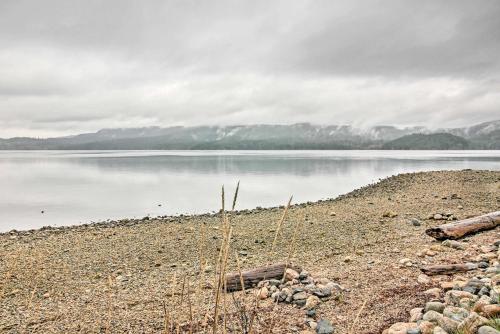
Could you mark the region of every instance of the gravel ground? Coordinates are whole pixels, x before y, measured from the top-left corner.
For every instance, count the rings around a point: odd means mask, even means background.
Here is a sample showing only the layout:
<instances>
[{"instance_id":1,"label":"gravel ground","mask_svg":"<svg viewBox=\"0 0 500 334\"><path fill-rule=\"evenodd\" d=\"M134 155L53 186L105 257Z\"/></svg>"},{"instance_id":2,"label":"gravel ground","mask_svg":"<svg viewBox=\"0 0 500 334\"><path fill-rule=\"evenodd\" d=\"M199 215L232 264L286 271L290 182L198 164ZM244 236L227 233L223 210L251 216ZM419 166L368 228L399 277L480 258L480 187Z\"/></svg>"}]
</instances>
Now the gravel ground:
<instances>
[{"instance_id":1,"label":"gravel ground","mask_svg":"<svg viewBox=\"0 0 500 334\"><path fill-rule=\"evenodd\" d=\"M498 210L500 206L500 172L463 170L406 174L391 177L333 200L291 206L275 251L270 252L277 224L284 209L276 208L242 211L234 213L232 221L234 227L231 247L239 256L243 268L249 268L271 262L286 260L295 228L301 222L293 262L308 270L315 277L326 277L348 288L349 292L321 304L318 309L318 316L330 320L336 328L336 333L346 333L361 310L355 333L379 333L390 324L408 318L408 311L424 302L421 292L430 286L417 283L418 267L400 266L399 259L409 258L416 262L439 263L457 260L462 256L460 251L444 251L420 259L416 253L437 243L424 234L425 228L443 223L429 218L436 213L451 214L458 219ZM202 286L214 279L214 273L210 271L216 261L221 240L220 215L199 215L137 221L129 220L65 228L55 228L24 232L13 232L0 235L0 333L160 333L164 325L163 301L174 317L185 319L188 315L186 298L170 297L172 291L181 294L183 283L197 288L200 277L198 273L200 245L208 266L206 274L201 276ZM276 311L274 332L299 332L306 329L304 309L280 303ZM193 295L193 311L210 307L211 289L206 289ZM497 231L489 231L469 238L471 243L496 235ZM200 243L200 225L205 225L205 242ZM229 260L230 270L236 270L234 257ZM409 222L414 218L422 222L419 227Z\"/></svg>"}]
</instances>

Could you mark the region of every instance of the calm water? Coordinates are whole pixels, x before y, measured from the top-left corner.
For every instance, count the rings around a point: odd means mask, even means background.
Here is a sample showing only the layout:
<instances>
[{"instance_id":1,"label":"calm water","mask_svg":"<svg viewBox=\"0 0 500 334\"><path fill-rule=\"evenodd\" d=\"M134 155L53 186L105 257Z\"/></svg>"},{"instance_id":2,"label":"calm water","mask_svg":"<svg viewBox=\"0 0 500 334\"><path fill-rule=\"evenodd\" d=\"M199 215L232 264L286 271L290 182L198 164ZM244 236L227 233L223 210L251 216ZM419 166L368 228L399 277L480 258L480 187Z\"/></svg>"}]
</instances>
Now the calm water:
<instances>
[{"instance_id":1,"label":"calm water","mask_svg":"<svg viewBox=\"0 0 500 334\"><path fill-rule=\"evenodd\" d=\"M185 213L198 213L214 211L220 207L220 188L223 183L231 194L237 181L241 181L238 209L271 206L284 204L290 195L294 195L294 202L302 202L334 197L387 176L404 172L466 168L500 170L500 151L34 151L0 151L0 231L36 228L48 225L69 225L109 219L138 217Z\"/></svg>"}]
</instances>

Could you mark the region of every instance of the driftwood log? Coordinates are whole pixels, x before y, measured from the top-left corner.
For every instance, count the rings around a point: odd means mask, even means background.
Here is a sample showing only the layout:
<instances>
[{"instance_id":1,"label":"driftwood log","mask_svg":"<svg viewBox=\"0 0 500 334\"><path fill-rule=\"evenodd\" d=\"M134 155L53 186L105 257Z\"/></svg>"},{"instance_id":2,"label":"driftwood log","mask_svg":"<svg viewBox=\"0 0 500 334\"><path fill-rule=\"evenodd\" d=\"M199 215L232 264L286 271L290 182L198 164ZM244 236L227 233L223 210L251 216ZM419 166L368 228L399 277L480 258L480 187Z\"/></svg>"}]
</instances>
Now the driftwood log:
<instances>
[{"instance_id":1,"label":"driftwood log","mask_svg":"<svg viewBox=\"0 0 500 334\"><path fill-rule=\"evenodd\" d=\"M245 289L255 287L259 282L263 280L276 279L282 279L284 275L285 270L289 268L300 272L300 268L296 266L290 264L286 265L285 263L278 263L270 265L259 267L249 270L241 272L241 277L240 276L239 272L228 273L226 276L226 286L228 292L242 290L241 283L241 278L242 277Z\"/></svg>"},{"instance_id":2,"label":"driftwood log","mask_svg":"<svg viewBox=\"0 0 500 334\"><path fill-rule=\"evenodd\" d=\"M426 234L438 240L449 239L457 239L469 234L475 233L480 231L492 229L500 225L500 210L495 212L489 213L484 215L437 226L426 230Z\"/></svg>"},{"instance_id":3,"label":"driftwood log","mask_svg":"<svg viewBox=\"0 0 500 334\"><path fill-rule=\"evenodd\" d=\"M476 269L478 268L478 265L473 263L466 263L464 264L454 264L440 265L436 265L424 266L420 268L422 272L428 275L450 275L459 272L464 272Z\"/></svg>"}]
</instances>

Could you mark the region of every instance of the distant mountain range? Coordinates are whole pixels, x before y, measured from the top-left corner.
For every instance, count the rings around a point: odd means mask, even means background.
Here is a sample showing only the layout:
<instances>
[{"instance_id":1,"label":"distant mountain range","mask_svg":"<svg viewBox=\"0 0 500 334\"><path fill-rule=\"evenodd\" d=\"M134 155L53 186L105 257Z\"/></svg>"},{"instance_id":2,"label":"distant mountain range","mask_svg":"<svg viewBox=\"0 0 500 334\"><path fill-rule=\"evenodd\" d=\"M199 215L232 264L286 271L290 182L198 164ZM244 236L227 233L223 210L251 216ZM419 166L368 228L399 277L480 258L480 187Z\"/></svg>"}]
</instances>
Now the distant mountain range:
<instances>
[{"instance_id":1,"label":"distant mountain range","mask_svg":"<svg viewBox=\"0 0 500 334\"><path fill-rule=\"evenodd\" d=\"M433 130L423 127L414 127L376 126L368 128L358 128L346 125L335 125L323 126L304 123L289 125L259 125L237 126L157 127L116 129L104 129L97 132L64 137L42 139L21 137L0 140L0 150L156 150L179 149L185 150L232 149L244 150L249 149L292 149L456 149L500 149L500 120L461 128L446 128Z\"/></svg>"}]
</instances>

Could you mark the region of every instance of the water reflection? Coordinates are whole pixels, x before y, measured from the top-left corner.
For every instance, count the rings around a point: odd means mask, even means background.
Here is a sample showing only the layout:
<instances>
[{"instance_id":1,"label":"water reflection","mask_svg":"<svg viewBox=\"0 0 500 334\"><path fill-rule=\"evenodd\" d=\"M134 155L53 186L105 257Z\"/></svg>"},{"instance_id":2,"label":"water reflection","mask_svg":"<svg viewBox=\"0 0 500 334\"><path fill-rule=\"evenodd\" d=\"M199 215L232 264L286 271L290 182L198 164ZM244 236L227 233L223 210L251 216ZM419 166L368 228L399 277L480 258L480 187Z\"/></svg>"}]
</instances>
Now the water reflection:
<instances>
[{"instance_id":1,"label":"water reflection","mask_svg":"<svg viewBox=\"0 0 500 334\"><path fill-rule=\"evenodd\" d=\"M291 193L298 202L334 197L387 176L403 172L446 169L500 169L500 153L494 151L452 152L343 151L259 152L181 152L122 152L103 151L95 152L52 152L0 152L0 230L36 228L46 225L68 225L110 218L133 217L182 213L197 213L215 210L220 206L218 194L221 184L233 185L240 179L242 184L239 207L272 206L284 203Z\"/></svg>"}]
</instances>

